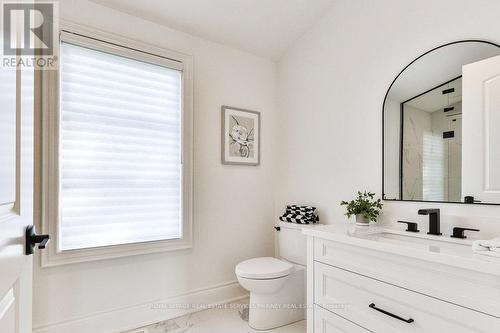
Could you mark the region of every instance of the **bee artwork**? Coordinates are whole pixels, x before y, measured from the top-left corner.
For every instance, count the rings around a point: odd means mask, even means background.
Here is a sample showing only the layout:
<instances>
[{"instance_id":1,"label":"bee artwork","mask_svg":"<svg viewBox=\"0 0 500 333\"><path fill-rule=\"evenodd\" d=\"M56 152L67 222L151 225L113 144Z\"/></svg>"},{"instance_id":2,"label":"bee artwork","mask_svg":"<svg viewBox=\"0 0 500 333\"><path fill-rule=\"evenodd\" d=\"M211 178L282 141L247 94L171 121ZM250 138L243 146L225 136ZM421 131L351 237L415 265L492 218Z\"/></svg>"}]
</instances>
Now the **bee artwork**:
<instances>
[{"instance_id":1,"label":"bee artwork","mask_svg":"<svg viewBox=\"0 0 500 333\"><path fill-rule=\"evenodd\" d=\"M260 165L260 114L259 112L226 106L222 106L222 164L253 165Z\"/></svg>"}]
</instances>

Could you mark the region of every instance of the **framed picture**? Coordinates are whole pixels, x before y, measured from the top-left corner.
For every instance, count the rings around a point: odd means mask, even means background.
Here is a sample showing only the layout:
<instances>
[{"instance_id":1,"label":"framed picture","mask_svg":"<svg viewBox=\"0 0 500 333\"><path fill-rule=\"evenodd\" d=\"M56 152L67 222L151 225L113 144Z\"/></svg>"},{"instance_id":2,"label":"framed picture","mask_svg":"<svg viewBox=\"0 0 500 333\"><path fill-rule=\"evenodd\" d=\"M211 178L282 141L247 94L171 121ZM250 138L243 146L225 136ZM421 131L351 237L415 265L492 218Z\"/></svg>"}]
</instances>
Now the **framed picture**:
<instances>
[{"instance_id":1,"label":"framed picture","mask_svg":"<svg viewBox=\"0 0 500 333\"><path fill-rule=\"evenodd\" d=\"M255 166L260 164L260 114L259 112L226 106L222 106L222 164L251 165Z\"/></svg>"}]
</instances>

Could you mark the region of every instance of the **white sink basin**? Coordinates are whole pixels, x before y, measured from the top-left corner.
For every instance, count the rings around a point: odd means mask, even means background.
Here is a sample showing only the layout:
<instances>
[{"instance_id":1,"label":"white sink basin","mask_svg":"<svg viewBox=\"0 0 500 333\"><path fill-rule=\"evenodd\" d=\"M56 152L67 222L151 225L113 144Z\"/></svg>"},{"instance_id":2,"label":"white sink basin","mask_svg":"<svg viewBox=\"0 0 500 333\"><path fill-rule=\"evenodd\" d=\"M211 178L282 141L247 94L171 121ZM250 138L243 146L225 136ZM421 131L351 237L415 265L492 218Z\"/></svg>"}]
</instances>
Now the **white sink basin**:
<instances>
[{"instance_id":1,"label":"white sink basin","mask_svg":"<svg viewBox=\"0 0 500 333\"><path fill-rule=\"evenodd\" d=\"M466 253L471 253L471 241L450 238L449 236L436 236L418 233L412 234L408 233L404 234L397 231L381 230L383 231L372 233L368 233L360 237L363 238L373 240L380 242L429 251L439 253L447 253L451 254Z\"/></svg>"},{"instance_id":2,"label":"white sink basin","mask_svg":"<svg viewBox=\"0 0 500 333\"><path fill-rule=\"evenodd\" d=\"M470 256L472 253L472 241L464 239L458 239L447 236L440 236L428 235L424 232L415 233L411 233L403 231L376 228L364 230L357 228L354 232L349 233L351 237L370 240L385 244L400 246L422 251L447 254L462 256Z\"/></svg>"}]
</instances>

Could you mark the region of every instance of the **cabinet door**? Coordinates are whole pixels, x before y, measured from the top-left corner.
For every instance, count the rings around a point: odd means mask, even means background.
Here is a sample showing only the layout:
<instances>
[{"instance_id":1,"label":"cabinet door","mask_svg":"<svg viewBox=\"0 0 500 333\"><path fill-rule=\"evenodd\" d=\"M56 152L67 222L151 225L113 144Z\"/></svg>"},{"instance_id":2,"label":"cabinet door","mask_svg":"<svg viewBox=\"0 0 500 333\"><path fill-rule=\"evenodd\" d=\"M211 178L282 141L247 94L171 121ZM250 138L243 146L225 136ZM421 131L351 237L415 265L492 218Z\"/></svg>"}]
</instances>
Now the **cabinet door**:
<instances>
[{"instance_id":1,"label":"cabinet door","mask_svg":"<svg viewBox=\"0 0 500 333\"><path fill-rule=\"evenodd\" d=\"M369 331L333 313L321 308L316 306L315 310L314 323L314 333L343 333L341 332L350 333L368 333Z\"/></svg>"},{"instance_id":2,"label":"cabinet door","mask_svg":"<svg viewBox=\"0 0 500 333\"><path fill-rule=\"evenodd\" d=\"M463 158L463 173L462 178L463 196L472 196L479 201L494 203L500 203L500 143L500 96L500 56L498 56L463 66L463 73Z\"/></svg>"}]
</instances>

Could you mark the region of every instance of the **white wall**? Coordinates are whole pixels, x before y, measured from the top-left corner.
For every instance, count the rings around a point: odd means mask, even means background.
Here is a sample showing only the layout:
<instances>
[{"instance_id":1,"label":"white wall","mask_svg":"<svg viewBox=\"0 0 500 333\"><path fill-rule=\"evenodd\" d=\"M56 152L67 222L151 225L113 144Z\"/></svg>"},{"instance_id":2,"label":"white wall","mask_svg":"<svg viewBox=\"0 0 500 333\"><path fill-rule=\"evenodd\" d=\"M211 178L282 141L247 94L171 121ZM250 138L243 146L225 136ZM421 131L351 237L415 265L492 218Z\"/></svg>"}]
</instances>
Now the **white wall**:
<instances>
[{"instance_id":1,"label":"white wall","mask_svg":"<svg viewBox=\"0 0 500 333\"><path fill-rule=\"evenodd\" d=\"M345 222L344 209L339 206L340 200L352 198L358 188L381 192L381 171L382 104L386 91L393 79L405 65L424 52L447 42L470 38L476 38L500 42L500 1L480 0L403 1L399 0L337 0L325 15L287 54L279 63L279 163L275 206L277 213L288 202L313 204L319 207L322 221L329 224ZM482 231L479 236L487 237L500 233L500 207L473 207L456 204L394 203L385 204L383 220L388 223L394 223L396 219L408 219L422 223L421 228L425 230L428 217L416 215L419 208L441 207L445 233L453 225L478 226Z\"/></svg>"},{"instance_id":2,"label":"white wall","mask_svg":"<svg viewBox=\"0 0 500 333\"><path fill-rule=\"evenodd\" d=\"M37 332L83 333L115 331L131 323L144 324L140 321L148 320L148 303L222 284L220 297L235 297L245 293L235 282L234 267L239 261L257 256L272 255L274 250L273 216L274 150L274 130L276 123L277 68L275 63L249 54L176 31L82 0L60 1L61 16L65 19L194 56L194 150L194 246L192 250L132 257L51 268L40 269L39 264L35 265L33 322ZM222 104L262 111L262 148L261 165L257 167L237 166L223 166L220 162L220 108ZM127 307L144 304L140 311L130 311L136 318L130 318ZM88 328L93 321L97 327ZM107 327L99 326L100 319Z\"/></svg>"}]
</instances>

